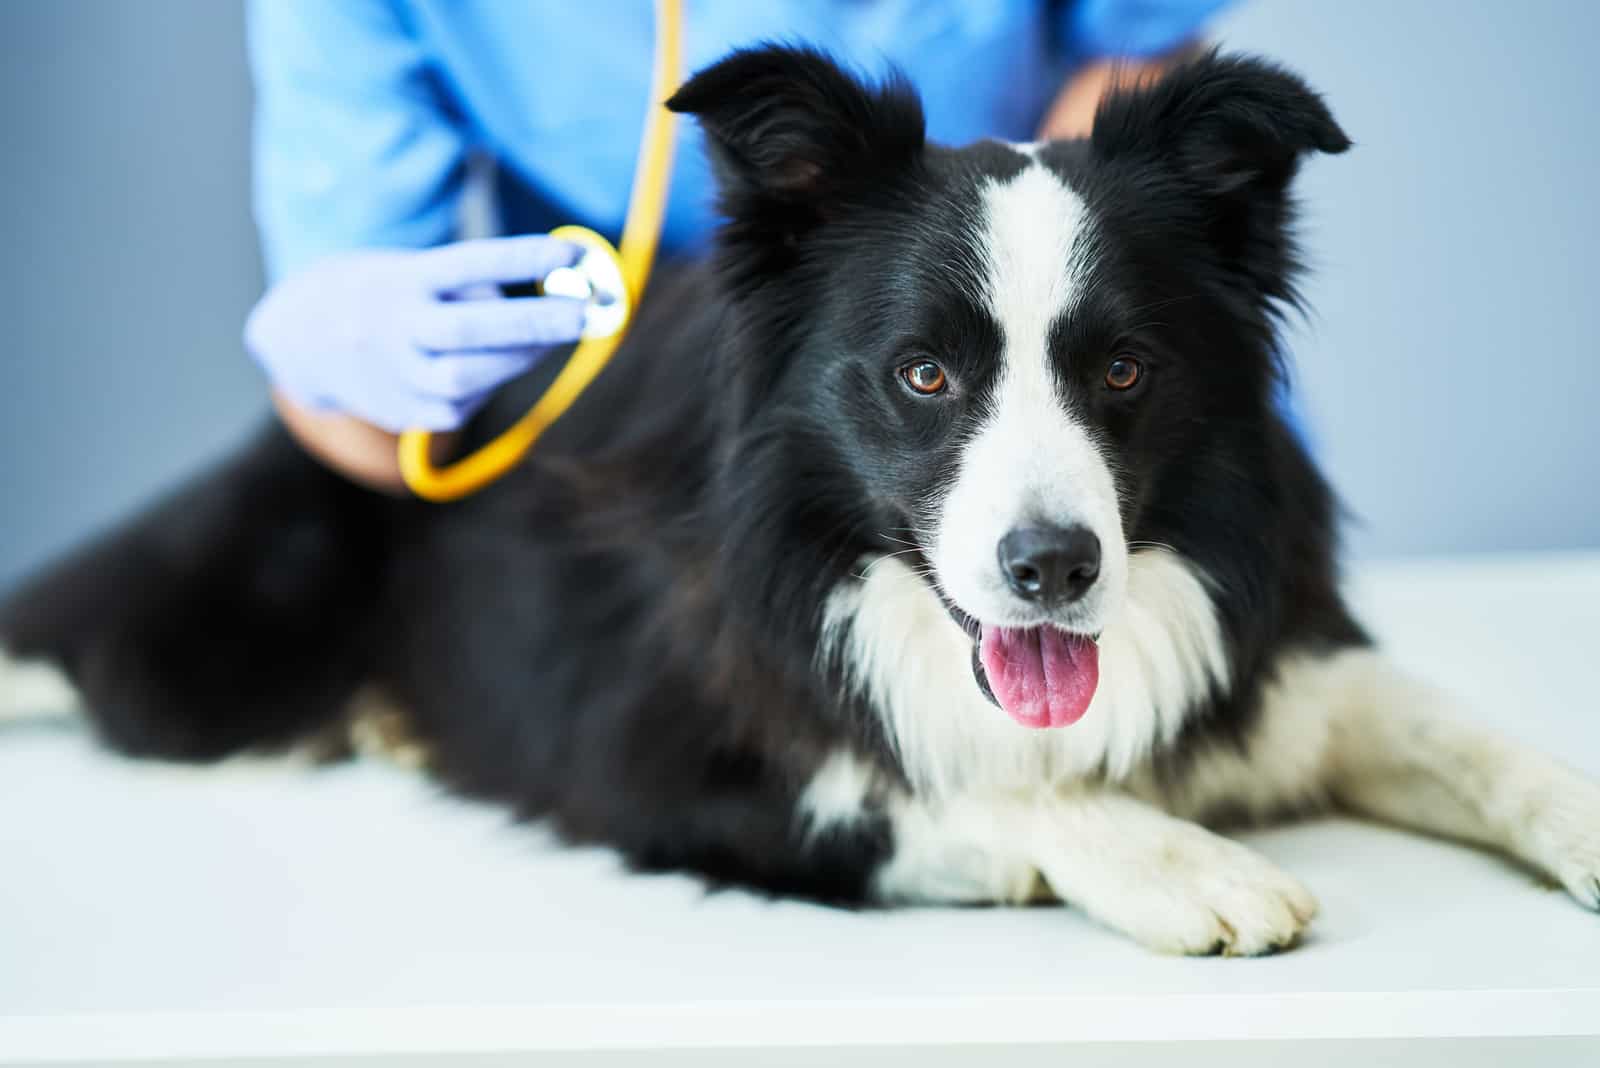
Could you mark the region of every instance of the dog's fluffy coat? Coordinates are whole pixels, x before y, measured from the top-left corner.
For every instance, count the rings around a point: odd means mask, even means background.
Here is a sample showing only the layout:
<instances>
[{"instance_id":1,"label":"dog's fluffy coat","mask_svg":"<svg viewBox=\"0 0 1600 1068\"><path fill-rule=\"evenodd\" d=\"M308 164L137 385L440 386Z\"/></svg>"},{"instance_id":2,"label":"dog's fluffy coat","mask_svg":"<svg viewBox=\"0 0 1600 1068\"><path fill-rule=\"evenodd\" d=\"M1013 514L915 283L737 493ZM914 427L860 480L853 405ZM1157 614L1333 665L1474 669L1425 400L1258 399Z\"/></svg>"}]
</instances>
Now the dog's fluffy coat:
<instances>
[{"instance_id":1,"label":"dog's fluffy coat","mask_svg":"<svg viewBox=\"0 0 1600 1068\"><path fill-rule=\"evenodd\" d=\"M375 687L403 708L443 782L623 852L635 865L838 902L1018 902L1048 891L1160 950L1261 953L1290 943L1317 911L1311 894L1267 860L1195 823L1332 805L1497 847L1553 874L1589 907L1600 907L1600 788L1553 763L1454 723L1436 694L1392 672L1345 609L1336 581L1334 501L1276 404L1275 317L1294 300L1291 182L1304 156L1349 146L1323 102L1294 76L1258 61L1209 55L1103 105L1090 141L946 148L925 143L919 101L905 84L864 85L813 51L767 47L736 54L690 80L671 103L705 125L727 218L711 260L662 270L617 361L515 474L478 497L447 507L381 499L324 472L275 427L214 473L25 586L0 611L0 642L14 660L58 665L108 744L131 754L197 760L291 744L342 718L355 693ZM1099 686L1080 723L1047 732L1021 727L996 706L973 644L992 628L1055 628L1098 643ZM1085 531L1099 547L1092 586L1068 602L1045 605L1019 596L995 562L997 541L1025 526ZM936 397L908 391L901 369L928 358L948 377ZM1132 389L1107 388L1107 363L1125 356L1141 369Z\"/></svg>"}]
</instances>

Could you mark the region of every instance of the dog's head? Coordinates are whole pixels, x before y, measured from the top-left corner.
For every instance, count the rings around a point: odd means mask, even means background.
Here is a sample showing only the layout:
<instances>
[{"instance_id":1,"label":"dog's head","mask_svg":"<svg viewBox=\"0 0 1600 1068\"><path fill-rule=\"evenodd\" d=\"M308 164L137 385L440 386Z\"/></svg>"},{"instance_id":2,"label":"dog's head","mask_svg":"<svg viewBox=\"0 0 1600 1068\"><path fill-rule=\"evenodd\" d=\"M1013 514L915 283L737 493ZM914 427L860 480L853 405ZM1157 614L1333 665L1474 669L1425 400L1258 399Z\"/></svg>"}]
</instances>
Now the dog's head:
<instances>
[{"instance_id":1,"label":"dog's head","mask_svg":"<svg viewBox=\"0 0 1600 1068\"><path fill-rule=\"evenodd\" d=\"M814 51L770 47L738 53L691 79L670 103L703 123L719 178L725 216L718 267L734 299L735 366L726 368L737 463L759 464L798 501L783 506L784 523L840 554L907 552L977 643L977 678L1017 720L1039 726L1070 723L1085 711L1097 680L1095 638L1123 606L1131 551L1144 541L1187 547L1187 524L1220 508L1206 496L1219 479L1264 478L1264 435L1276 426L1273 314L1294 296L1289 184L1305 154L1343 151L1349 142L1318 96L1295 77L1263 61L1207 55L1103 104L1091 139L1024 146L987 142L955 150L925 143L919 100L901 80L866 86ZM751 506L750 537L776 508Z\"/></svg>"}]
</instances>

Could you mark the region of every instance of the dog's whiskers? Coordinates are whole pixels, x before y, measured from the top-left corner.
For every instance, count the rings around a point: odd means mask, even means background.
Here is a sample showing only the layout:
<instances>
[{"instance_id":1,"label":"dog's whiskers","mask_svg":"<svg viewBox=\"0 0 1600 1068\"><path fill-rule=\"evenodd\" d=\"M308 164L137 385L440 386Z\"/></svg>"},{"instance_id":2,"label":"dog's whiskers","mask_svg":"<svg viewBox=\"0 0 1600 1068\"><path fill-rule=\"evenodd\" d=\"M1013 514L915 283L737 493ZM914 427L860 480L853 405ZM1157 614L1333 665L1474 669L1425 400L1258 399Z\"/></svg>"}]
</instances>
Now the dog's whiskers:
<instances>
[{"instance_id":1,"label":"dog's whiskers","mask_svg":"<svg viewBox=\"0 0 1600 1068\"><path fill-rule=\"evenodd\" d=\"M915 537L918 532L911 528L889 528L889 531L879 531L878 536L886 540L906 545L920 545L915 541L909 541L903 538L894 537L893 534L907 534Z\"/></svg>"},{"instance_id":2,"label":"dog's whiskers","mask_svg":"<svg viewBox=\"0 0 1600 1068\"><path fill-rule=\"evenodd\" d=\"M866 578L870 571L879 564L898 557L922 552L921 547L913 546L913 547L884 554L869 561L861 570L857 576L859 578ZM922 567L927 567L927 565L913 565L912 569L915 573Z\"/></svg>"},{"instance_id":3,"label":"dog's whiskers","mask_svg":"<svg viewBox=\"0 0 1600 1068\"><path fill-rule=\"evenodd\" d=\"M1137 540L1128 542L1128 546L1130 550L1144 549L1159 549L1178 554L1179 550L1174 546L1163 542L1144 540Z\"/></svg>"}]
</instances>

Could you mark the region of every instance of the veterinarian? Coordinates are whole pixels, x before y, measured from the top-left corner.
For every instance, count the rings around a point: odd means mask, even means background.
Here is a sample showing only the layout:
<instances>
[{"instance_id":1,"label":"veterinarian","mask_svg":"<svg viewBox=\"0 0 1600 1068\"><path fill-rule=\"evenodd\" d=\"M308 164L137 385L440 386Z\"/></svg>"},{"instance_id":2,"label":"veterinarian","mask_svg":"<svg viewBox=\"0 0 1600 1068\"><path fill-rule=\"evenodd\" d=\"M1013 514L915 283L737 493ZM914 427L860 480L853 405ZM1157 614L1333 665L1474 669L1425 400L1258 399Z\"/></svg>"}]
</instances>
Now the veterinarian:
<instances>
[{"instance_id":1,"label":"veterinarian","mask_svg":"<svg viewBox=\"0 0 1600 1068\"><path fill-rule=\"evenodd\" d=\"M503 297L498 284L536 280L574 260L577 248L543 234L568 222L614 235L621 231L639 133L647 110L654 26L646 0L464 4L443 0L253 0L249 17L249 50L255 81L255 209L271 285L245 326L246 347L270 379L279 413L302 444L338 471L375 487L399 490L393 433L411 427L445 432L457 428L500 386L580 335L583 305L565 297ZM930 140L959 144L990 136L1013 140L1085 135L1100 97L1118 79L1152 75L1189 47L1224 0L1078 0L1071 2L929 0L690 0L684 14L685 70L699 69L738 47L768 39L805 40L871 72L896 64L923 93ZM706 241L714 221L710 177L694 124L681 123L662 251L687 251ZM460 241L470 158L491 159L499 231L525 236Z\"/></svg>"}]
</instances>

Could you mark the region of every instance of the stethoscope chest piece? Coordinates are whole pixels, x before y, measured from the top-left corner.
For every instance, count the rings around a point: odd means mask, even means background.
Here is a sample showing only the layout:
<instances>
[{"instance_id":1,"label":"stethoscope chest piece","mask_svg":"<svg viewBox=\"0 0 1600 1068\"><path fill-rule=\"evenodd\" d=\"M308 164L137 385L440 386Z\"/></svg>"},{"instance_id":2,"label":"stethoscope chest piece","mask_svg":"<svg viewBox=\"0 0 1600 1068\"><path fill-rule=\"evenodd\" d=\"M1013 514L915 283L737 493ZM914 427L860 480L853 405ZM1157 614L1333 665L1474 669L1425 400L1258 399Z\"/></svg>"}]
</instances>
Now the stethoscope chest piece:
<instances>
[{"instance_id":1,"label":"stethoscope chest piece","mask_svg":"<svg viewBox=\"0 0 1600 1068\"><path fill-rule=\"evenodd\" d=\"M627 323L631 310L620 257L610 243L594 231L578 226L563 226L552 231L550 235L581 246L584 251L577 263L551 271L542 281L541 292L546 295L567 297L584 301L586 305L582 335L585 339L607 337L620 331Z\"/></svg>"}]
</instances>

